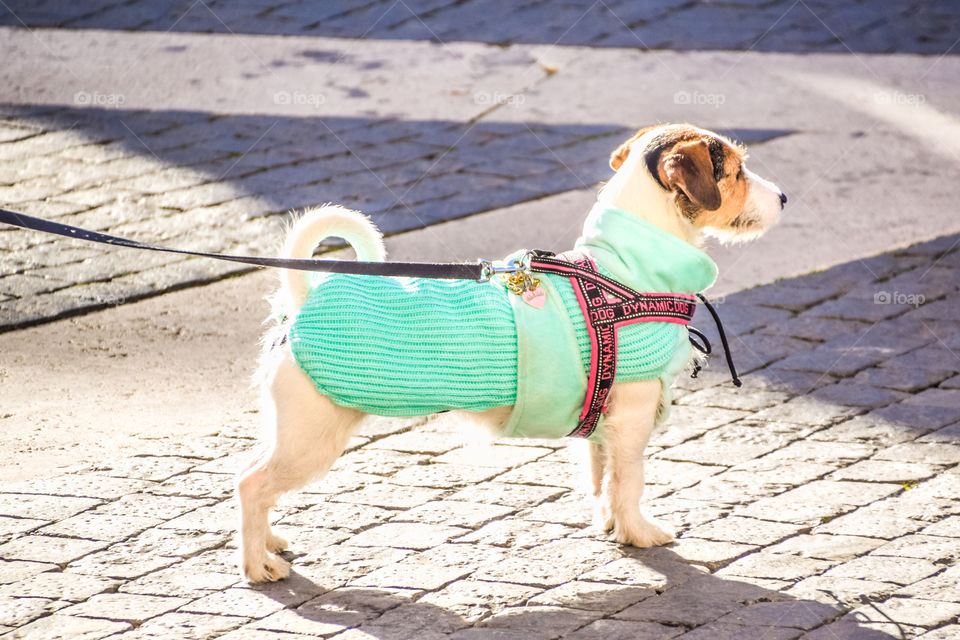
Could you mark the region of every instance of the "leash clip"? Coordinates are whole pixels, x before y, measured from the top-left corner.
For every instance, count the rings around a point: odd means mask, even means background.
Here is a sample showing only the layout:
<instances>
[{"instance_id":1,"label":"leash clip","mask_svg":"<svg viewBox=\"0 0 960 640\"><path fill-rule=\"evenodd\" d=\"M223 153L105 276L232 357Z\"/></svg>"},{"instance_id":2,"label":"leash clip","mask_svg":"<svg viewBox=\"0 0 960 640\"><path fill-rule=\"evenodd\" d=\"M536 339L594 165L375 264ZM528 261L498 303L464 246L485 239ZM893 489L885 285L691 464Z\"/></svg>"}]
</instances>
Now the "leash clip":
<instances>
[{"instance_id":1,"label":"leash clip","mask_svg":"<svg viewBox=\"0 0 960 640\"><path fill-rule=\"evenodd\" d=\"M480 283L485 283L490 281L493 276L504 273L516 274L524 278L525 281L530 278L530 262L534 254L533 251L527 250L524 254L517 259L513 259L503 264L496 264L490 260L482 259L479 260L480 270L480 276L476 281Z\"/></svg>"}]
</instances>

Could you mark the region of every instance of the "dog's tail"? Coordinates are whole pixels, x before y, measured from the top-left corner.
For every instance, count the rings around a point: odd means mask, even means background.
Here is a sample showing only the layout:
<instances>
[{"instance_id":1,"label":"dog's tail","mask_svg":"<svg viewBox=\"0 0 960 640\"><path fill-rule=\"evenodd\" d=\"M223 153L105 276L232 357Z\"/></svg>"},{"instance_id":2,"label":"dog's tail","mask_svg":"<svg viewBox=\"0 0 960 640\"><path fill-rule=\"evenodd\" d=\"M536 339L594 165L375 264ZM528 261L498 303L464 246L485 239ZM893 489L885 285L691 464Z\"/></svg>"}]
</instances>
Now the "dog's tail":
<instances>
[{"instance_id":1,"label":"dog's tail","mask_svg":"<svg viewBox=\"0 0 960 640\"><path fill-rule=\"evenodd\" d=\"M336 205L329 204L305 212L294 224L287 235L284 251L286 257L294 259L309 259L320 242L330 237L338 237L343 239L353 247L359 261L384 261L386 254L382 236L370 219L358 212ZM284 274L287 299L297 307L303 304L310 291L311 272L294 270L286 270Z\"/></svg>"}]
</instances>

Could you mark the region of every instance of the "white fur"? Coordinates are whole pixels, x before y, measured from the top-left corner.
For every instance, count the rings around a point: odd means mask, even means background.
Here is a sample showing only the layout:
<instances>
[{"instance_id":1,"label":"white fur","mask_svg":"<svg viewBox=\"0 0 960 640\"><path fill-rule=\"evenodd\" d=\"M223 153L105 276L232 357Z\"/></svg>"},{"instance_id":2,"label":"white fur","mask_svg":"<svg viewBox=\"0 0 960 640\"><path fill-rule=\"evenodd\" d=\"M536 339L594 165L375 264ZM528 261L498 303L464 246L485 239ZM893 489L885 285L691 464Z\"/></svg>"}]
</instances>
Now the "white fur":
<instances>
[{"instance_id":1,"label":"white fur","mask_svg":"<svg viewBox=\"0 0 960 640\"><path fill-rule=\"evenodd\" d=\"M241 507L241 563L244 575L250 582L273 581L288 576L290 564L278 555L288 544L269 530L268 512L280 495L322 477L341 453L363 413L338 406L317 391L309 377L299 368L287 346L273 348L276 353L265 361L268 404L266 412L273 425L269 451L239 475L237 493ZM644 516L639 507L644 487L643 454L653 429L661 395L659 380L617 384L611 392L602 445L588 444L593 492L599 503L597 523L618 542L645 547L673 541L673 534ZM626 210L691 243L699 243L701 231L677 211L672 195L660 187L642 163L642 153L633 153L599 195L600 202ZM340 236L354 246L360 259L382 260L385 254L379 232L359 213L329 205L305 214L294 226L287 241L286 254L296 259L311 256L317 243L327 236ZM779 213L779 190L750 173L750 195L744 209L769 221L774 203ZM285 278L280 302L283 316L291 317L309 292L309 280L303 273L289 272ZM507 422L512 407L499 407L486 412L469 414L472 420L483 423L495 433ZM644 146L646 135L637 142Z\"/></svg>"},{"instance_id":2,"label":"white fur","mask_svg":"<svg viewBox=\"0 0 960 640\"><path fill-rule=\"evenodd\" d=\"M381 234L374 224L363 214L338 205L327 205L306 211L294 224L288 233L283 252L287 258L307 259L312 256L318 244L329 237L340 237L353 247L359 261L384 261L386 253ZM310 272L291 270L285 270L285 303L290 305L288 309L295 309L302 305L309 292Z\"/></svg>"}]
</instances>

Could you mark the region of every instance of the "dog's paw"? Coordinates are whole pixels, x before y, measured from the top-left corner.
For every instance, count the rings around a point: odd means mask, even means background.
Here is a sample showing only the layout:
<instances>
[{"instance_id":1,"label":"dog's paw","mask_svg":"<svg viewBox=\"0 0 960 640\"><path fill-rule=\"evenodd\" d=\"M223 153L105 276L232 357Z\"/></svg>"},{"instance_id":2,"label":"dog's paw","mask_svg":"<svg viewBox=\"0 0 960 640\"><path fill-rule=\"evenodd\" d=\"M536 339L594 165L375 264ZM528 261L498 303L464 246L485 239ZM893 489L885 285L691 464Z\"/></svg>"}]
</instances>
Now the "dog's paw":
<instances>
[{"instance_id":1,"label":"dog's paw","mask_svg":"<svg viewBox=\"0 0 960 640\"><path fill-rule=\"evenodd\" d=\"M274 553L278 553L285 550L289 547L289 542L285 539L275 534L272 531L268 533L266 544L267 550Z\"/></svg>"},{"instance_id":2,"label":"dog's paw","mask_svg":"<svg viewBox=\"0 0 960 640\"><path fill-rule=\"evenodd\" d=\"M243 570L244 578L251 583L272 582L280 580L288 577L291 567L290 563L275 554L267 554L260 559L248 562L244 561Z\"/></svg>"},{"instance_id":3,"label":"dog's paw","mask_svg":"<svg viewBox=\"0 0 960 640\"><path fill-rule=\"evenodd\" d=\"M675 538L674 534L657 523L641 517L637 520L629 523L618 521L613 525L613 539L617 542L643 548L662 545L673 542Z\"/></svg>"}]
</instances>

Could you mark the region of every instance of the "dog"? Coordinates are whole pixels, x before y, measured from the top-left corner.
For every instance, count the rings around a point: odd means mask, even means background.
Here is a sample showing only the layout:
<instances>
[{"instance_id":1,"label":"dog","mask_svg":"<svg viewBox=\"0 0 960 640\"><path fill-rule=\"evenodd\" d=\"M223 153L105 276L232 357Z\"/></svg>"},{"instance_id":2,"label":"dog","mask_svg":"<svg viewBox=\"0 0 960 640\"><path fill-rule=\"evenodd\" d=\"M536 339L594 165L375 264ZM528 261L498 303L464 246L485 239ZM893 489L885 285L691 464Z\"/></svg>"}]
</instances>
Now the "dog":
<instances>
[{"instance_id":1,"label":"dog","mask_svg":"<svg viewBox=\"0 0 960 640\"><path fill-rule=\"evenodd\" d=\"M554 405L570 404L549 399L555 376L573 375L583 382L586 351L575 352L561 365L551 359L531 377L518 370L516 349L549 351L551 345L528 348L521 337L521 315L541 318L543 302L516 295L497 277L488 283L380 278L373 284L364 277L285 271L277 300L280 337L265 353L263 367L268 426L272 433L266 453L238 475L236 490L241 512L240 543L242 573L249 582L275 581L289 576L290 564L279 555L289 544L271 531L267 515L278 497L324 475L343 451L354 428L364 415L422 415L444 410L459 410L499 435L542 435L539 424L555 419ZM720 135L684 123L643 128L613 151L609 162L616 174L601 188L580 240L604 270L628 284L639 269L650 274L641 291L695 293L713 284L716 265L698 249L707 233L727 243L756 238L777 221L787 198L777 186L745 169L746 149ZM672 379L693 359L684 325L655 321L620 328L621 340L629 328L649 340L666 340L672 350L645 375L631 357L643 359L621 345L624 370L639 368L632 378L618 368L601 427L591 436L588 448L592 494L598 500L598 524L618 542L641 547L668 544L674 535L642 514L639 503L644 489L643 453L654 428L666 415ZM329 205L305 214L291 227L284 251L289 258L310 258L319 242L332 235L347 240L362 261L386 259L380 232L364 215ZM479 347L457 334L427 345L421 325L435 321L444 333L443 323L464 323L469 336L480 334L489 345ZM544 275L544 294L557 309L570 300L572 286ZM413 363L427 379L408 381L393 358L399 350L430 361ZM583 332L584 318L574 307L567 320ZM357 355L370 341L397 340L400 347L376 345ZM495 321L508 323L508 332L493 327ZM630 253L636 244L644 246L639 256ZM429 315L446 306L444 318ZM583 404L583 392L572 404Z\"/></svg>"}]
</instances>

